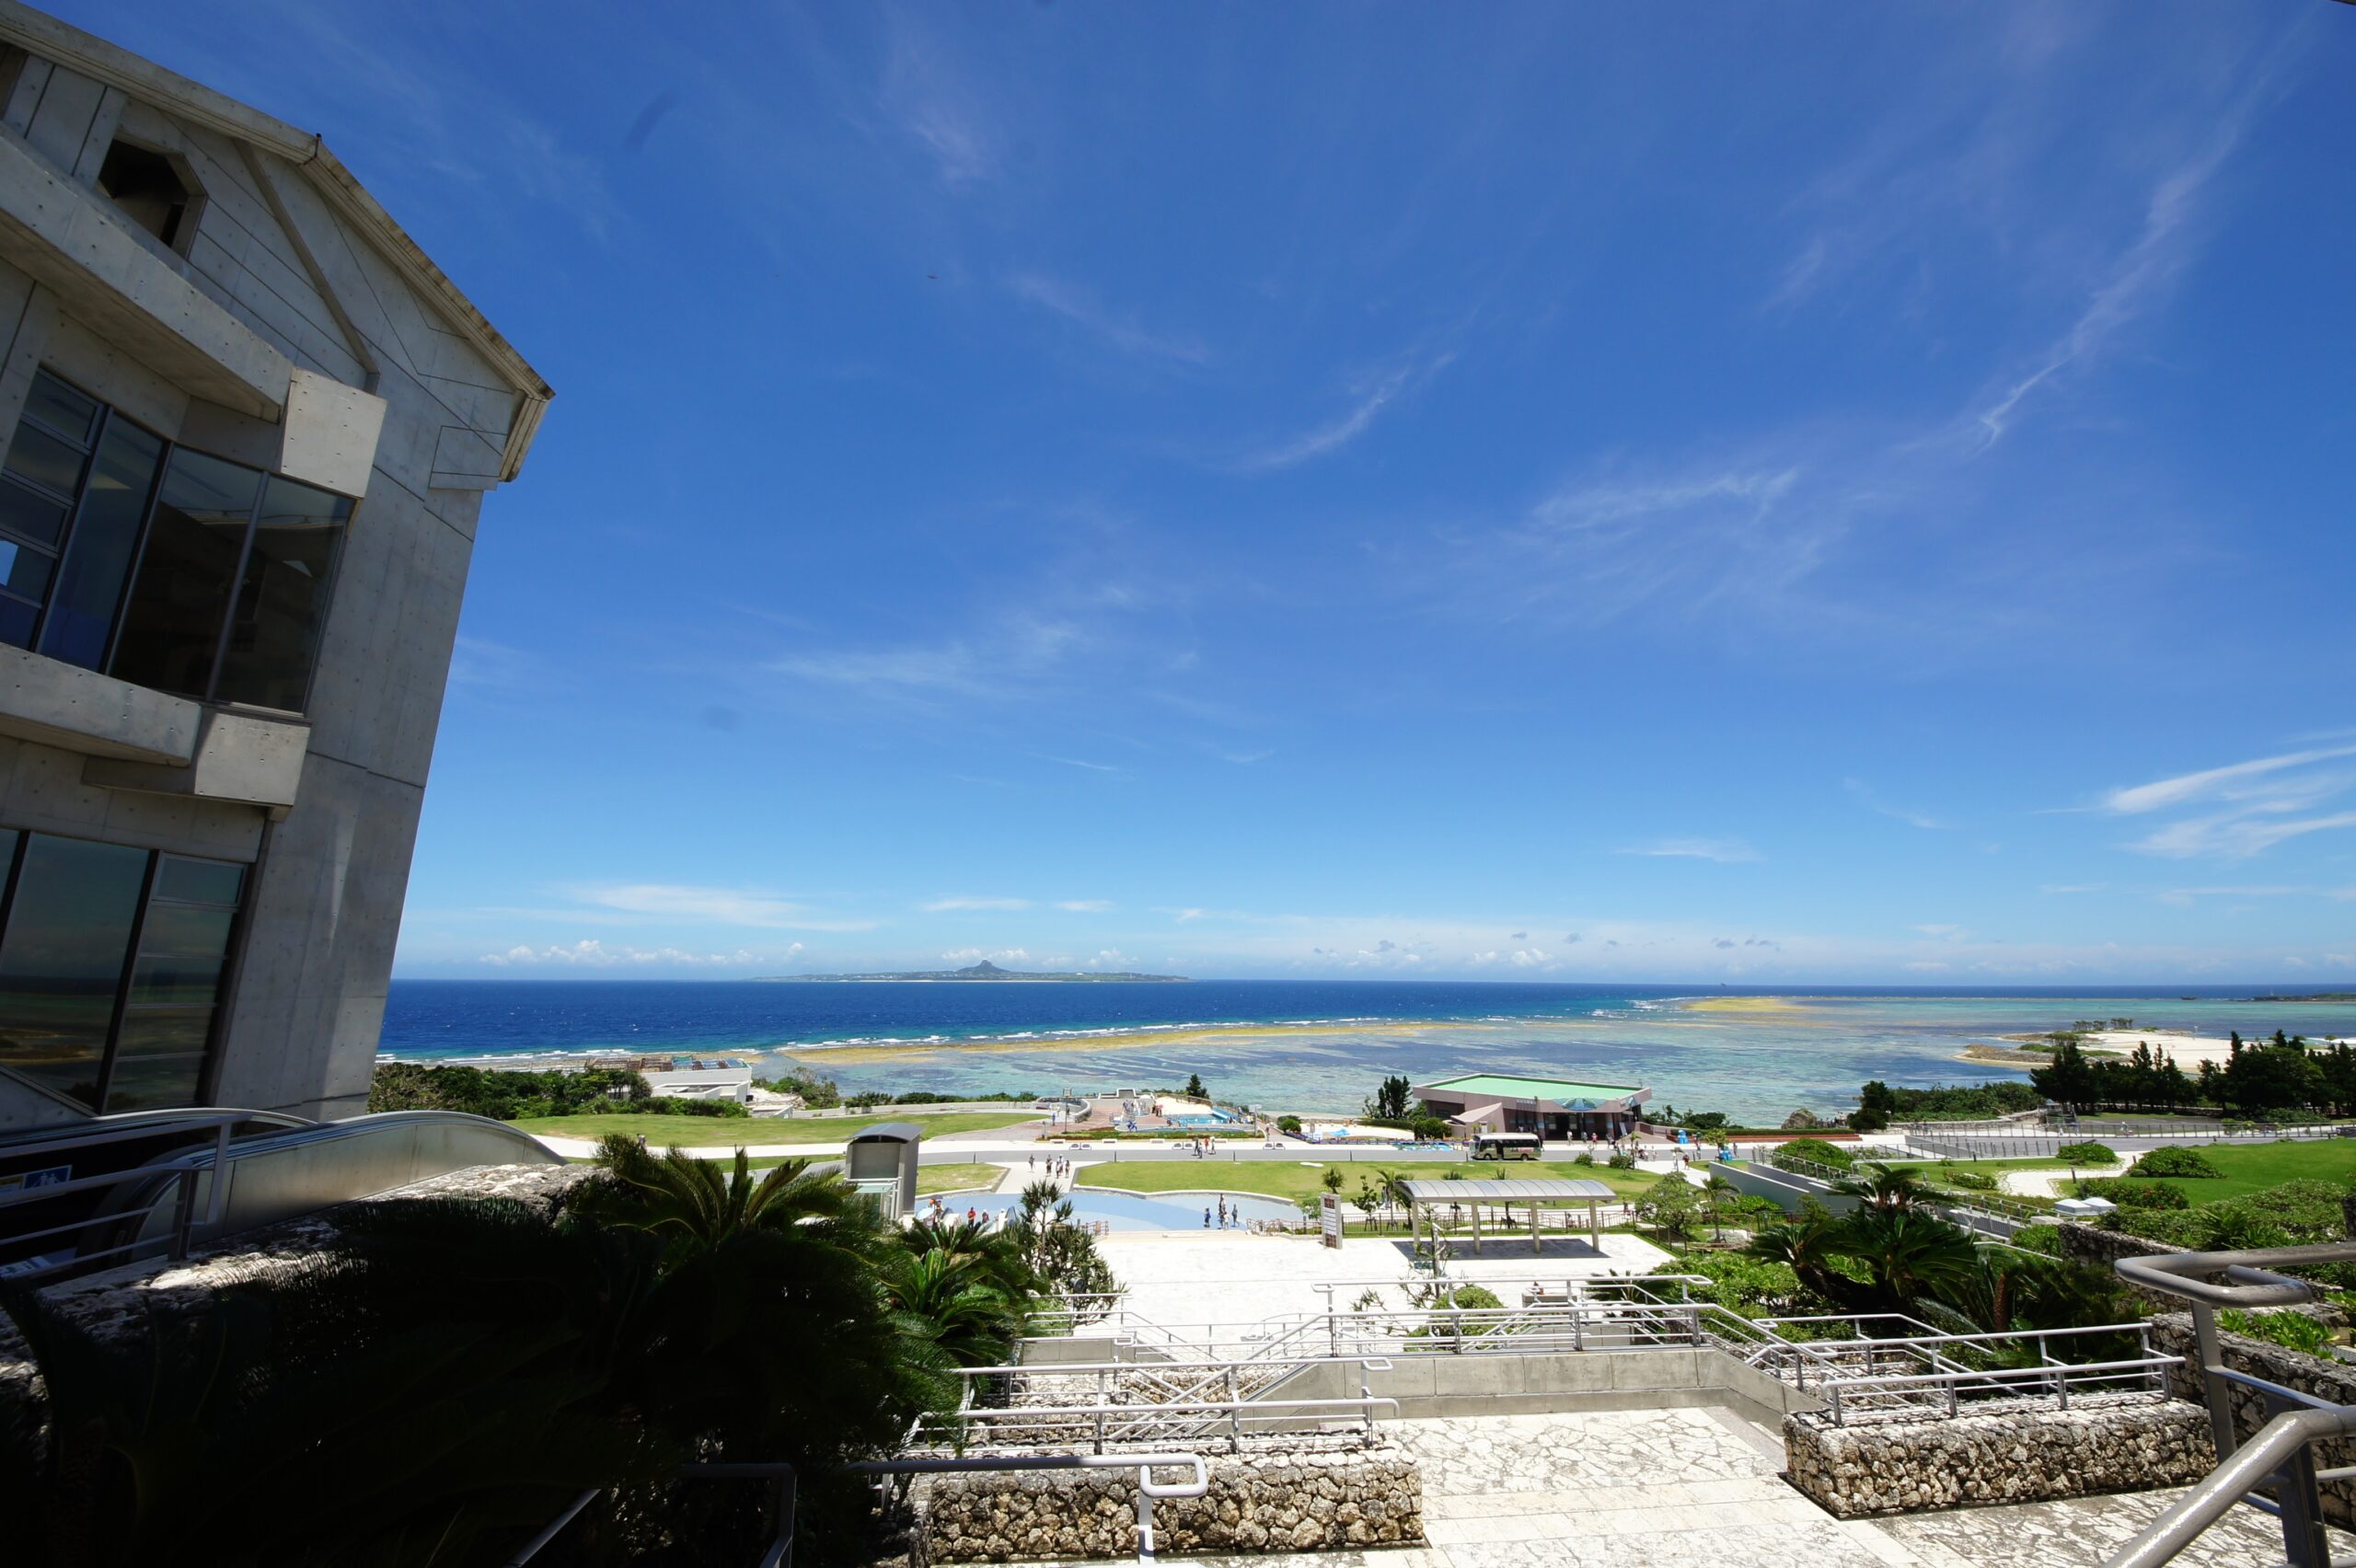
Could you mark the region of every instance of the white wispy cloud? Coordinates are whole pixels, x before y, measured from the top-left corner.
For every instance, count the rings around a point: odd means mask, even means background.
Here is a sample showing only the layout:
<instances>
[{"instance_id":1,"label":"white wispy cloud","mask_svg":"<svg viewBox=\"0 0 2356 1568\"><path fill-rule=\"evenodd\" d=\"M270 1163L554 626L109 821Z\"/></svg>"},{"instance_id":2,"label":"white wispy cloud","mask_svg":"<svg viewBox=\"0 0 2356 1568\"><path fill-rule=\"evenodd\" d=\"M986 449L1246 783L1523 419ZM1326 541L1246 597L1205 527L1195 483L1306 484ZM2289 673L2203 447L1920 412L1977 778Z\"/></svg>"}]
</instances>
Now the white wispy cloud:
<instances>
[{"instance_id":1,"label":"white wispy cloud","mask_svg":"<svg viewBox=\"0 0 2356 1568\"><path fill-rule=\"evenodd\" d=\"M2356 886L2339 887L2291 884L2231 884L2177 887L2155 894L2160 902L2178 906L2189 906L2203 898L2262 899L2310 897L2341 901L2356 901Z\"/></svg>"},{"instance_id":2,"label":"white wispy cloud","mask_svg":"<svg viewBox=\"0 0 2356 1568\"><path fill-rule=\"evenodd\" d=\"M1085 643L1085 634L1078 624L1059 618L1019 615L1001 619L978 637L887 648L805 650L771 660L768 670L800 682L844 689L872 697L924 699L952 698L1007 700L1028 695Z\"/></svg>"},{"instance_id":3,"label":"white wispy cloud","mask_svg":"<svg viewBox=\"0 0 2356 1568\"><path fill-rule=\"evenodd\" d=\"M564 890L592 910L674 921L751 928L837 931L873 929L875 921L837 917L804 903L763 891L692 885L651 883L578 884Z\"/></svg>"},{"instance_id":4,"label":"white wispy cloud","mask_svg":"<svg viewBox=\"0 0 2356 1568\"><path fill-rule=\"evenodd\" d=\"M1921 829L1943 831L1952 829L1954 824L1924 813L1892 804L1883 800L1864 781L1852 778L1844 780L1844 786L1849 792L1873 812Z\"/></svg>"},{"instance_id":5,"label":"white wispy cloud","mask_svg":"<svg viewBox=\"0 0 2356 1568\"><path fill-rule=\"evenodd\" d=\"M2268 756L2168 778L2136 786L2114 789L2104 795L2100 803L2105 810L2124 814L2134 814L2234 794L2250 781L2305 767L2320 762L2356 755L2356 744Z\"/></svg>"},{"instance_id":6,"label":"white wispy cloud","mask_svg":"<svg viewBox=\"0 0 2356 1568\"><path fill-rule=\"evenodd\" d=\"M993 897L951 896L934 900L920 906L927 913L939 913L972 911L1019 911L1033 907L1031 900L1014 897Z\"/></svg>"},{"instance_id":7,"label":"white wispy cloud","mask_svg":"<svg viewBox=\"0 0 2356 1568\"><path fill-rule=\"evenodd\" d=\"M1614 852L1623 855L1646 857L1692 859L1723 863L1755 861L1762 858L1756 849L1740 840L1686 836L1667 838L1642 845L1624 847Z\"/></svg>"},{"instance_id":8,"label":"white wispy cloud","mask_svg":"<svg viewBox=\"0 0 2356 1568\"><path fill-rule=\"evenodd\" d=\"M1116 351L1133 356L1199 365L1209 363L1212 355L1207 346L1193 336L1158 332L1142 326L1133 319L1106 309L1091 294L1077 285L1039 272L1018 272L1007 279L1007 286L1017 297L1067 319Z\"/></svg>"},{"instance_id":9,"label":"white wispy cloud","mask_svg":"<svg viewBox=\"0 0 2356 1568\"><path fill-rule=\"evenodd\" d=\"M2248 859L2290 839L2356 826L2356 810L2330 808L2356 784L2356 767L2334 766L2356 755L2356 746L2335 746L2269 755L2111 790L2099 799L2098 810L2119 816L2142 816L2172 811L2189 813L2155 828L2128 847L2143 853L2170 858Z\"/></svg>"},{"instance_id":10,"label":"white wispy cloud","mask_svg":"<svg viewBox=\"0 0 2356 1568\"><path fill-rule=\"evenodd\" d=\"M768 963L788 963L805 950L798 941L784 949L762 952L741 948L726 952L697 952L672 947L642 949L625 944L610 946L592 938L567 945L550 945L538 948L520 943L504 951L483 954L479 962L486 965L505 968L543 966L589 968L666 966L708 967L743 967Z\"/></svg>"},{"instance_id":11,"label":"white wispy cloud","mask_svg":"<svg viewBox=\"0 0 2356 1568\"><path fill-rule=\"evenodd\" d=\"M2250 121L2274 93L2274 76L2290 53L2279 44L2273 57L2246 72L2239 97L2209 115L2207 139L2155 183L2144 206L2141 228L2093 289L2070 327L1973 417L1983 449L2000 441L2017 417L2024 400L2064 373L2095 358L2167 289L2191 259L2205 192L2246 135Z\"/></svg>"},{"instance_id":12,"label":"white wispy cloud","mask_svg":"<svg viewBox=\"0 0 2356 1568\"><path fill-rule=\"evenodd\" d=\"M1057 901L1055 905L1057 909L1070 912L1084 913L1101 913L1109 911L1114 907L1110 901L1100 899Z\"/></svg>"},{"instance_id":13,"label":"white wispy cloud","mask_svg":"<svg viewBox=\"0 0 2356 1568\"><path fill-rule=\"evenodd\" d=\"M1251 473L1274 471L1292 467L1333 453L1352 443L1370 428L1380 414L1406 392L1451 363L1453 354L1443 354L1420 365L1410 363L1378 374L1358 383L1350 389L1356 401L1342 415L1267 448L1236 465L1242 472Z\"/></svg>"},{"instance_id":14,"label":"white wispy cloud","mask_svg":"<svg viewBox=\"0 0 2356 1568\"><path fill-rule=\"evenodd\" d=\"M882 12L891 25L889 45L876 93L876 105L885 121L927 156L941 183L954 190L995 177L1001 165L1000 140L994 115L986 108L979 91L944 40L911 11Z\"/></svg>"}]
</instances>

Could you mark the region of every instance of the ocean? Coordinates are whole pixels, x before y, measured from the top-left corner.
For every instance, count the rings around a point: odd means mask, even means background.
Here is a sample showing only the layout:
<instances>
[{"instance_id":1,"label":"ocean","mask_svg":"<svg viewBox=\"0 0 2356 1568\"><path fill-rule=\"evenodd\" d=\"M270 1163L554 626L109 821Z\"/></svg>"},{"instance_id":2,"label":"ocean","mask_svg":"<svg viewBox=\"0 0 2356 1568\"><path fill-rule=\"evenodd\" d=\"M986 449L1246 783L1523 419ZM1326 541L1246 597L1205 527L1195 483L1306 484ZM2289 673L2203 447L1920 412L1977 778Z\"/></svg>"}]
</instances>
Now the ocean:
<instances>
[{"instance_id":1,"label":"ocean","mask_svg":"<svg viewBox=\"0 0 2356 1568\"><path fill-rule=\"evenodd\" d=\"M596 1052L757 1055L760 1067L802 1066L854 1091L1025 1092L1174 1087L1196 1072L1220 1099L1276 1111L1351 1112L1390 1073L1419 1081L1477 1070L1652 1087L1657 1103L1725 1112L1743 1123L1779 1123L1792 1109L1848 1110L1865 1078L1917 1087L2026 1077L2025 1070L1958 1060L1968 1045L2094 1019L2200 1033L2356 1035L2356 1004L2252 1000L2249 988L1945 991L1822 988L1699 992L1695 988L1497 983L1199 980L1182 984L992 984L394 980L380 1049L385 1059L414 1061L497 1055L525 1066Z\"/></svg>"}]
</instances>

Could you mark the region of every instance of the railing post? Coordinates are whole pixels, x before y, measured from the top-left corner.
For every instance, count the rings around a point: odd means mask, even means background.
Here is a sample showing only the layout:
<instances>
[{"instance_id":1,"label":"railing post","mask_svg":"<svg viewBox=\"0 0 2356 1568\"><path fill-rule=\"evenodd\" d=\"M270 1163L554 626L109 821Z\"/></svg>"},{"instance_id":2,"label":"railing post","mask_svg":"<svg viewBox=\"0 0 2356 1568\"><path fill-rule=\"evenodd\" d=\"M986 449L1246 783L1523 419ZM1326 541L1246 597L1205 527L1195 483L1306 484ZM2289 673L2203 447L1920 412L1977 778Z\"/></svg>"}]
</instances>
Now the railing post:
<instances>
[{"instance_id":1,"label":"railing post","mask_svg":"<svg viewBox=\"0 0 2356 1568\"><path fill-rule=\"evenodd\" d=\"M2275 1474L2275 1490L2289 1568L2329 1568L2332 1561L2324 1527L2313 1443L2303 1443L2289 1455ZM2269 1419L2289 1407L2269 1399L2265 1412Z\"/></svg>"},{"instance_id":2,"label":"railing post","mask_svg":"<svg viewBox=\"0 0 2356 1568\"><path fill-rule=\"evenodd\" d=\"M2223 1374L2223 1363L2213 1306L2196 1297L2189 1301L2195 1336L2195 1349L2204 1387L2216 1453L2221 1465L2238 1447L2229 1383Z\"/></svg>"},{"instance_id":3,"label":"railing post","mask_svg":"<svg viewBox=\"0 0 2356 1568\"><path fill-rule=\"evenodd\" d=\"M1225 1370L1231 1447L1237 1452L1241 1452L1240 1392L1236 1367L1231 1363Z\"/></svg>"},{"instance_id":4,"label":"railing post","mask_svg":"<svg viewBox=\"0 0 2356 1568\"><path fill-rule=\"evenodd\" d=\"M194 1218L197 1170L192 1167L184 1167L181 1171L173 1225L168 1245L168 1256L174 1262L185 1261L189 1255L191 1232Z\"/></svg>"}]
</instances>

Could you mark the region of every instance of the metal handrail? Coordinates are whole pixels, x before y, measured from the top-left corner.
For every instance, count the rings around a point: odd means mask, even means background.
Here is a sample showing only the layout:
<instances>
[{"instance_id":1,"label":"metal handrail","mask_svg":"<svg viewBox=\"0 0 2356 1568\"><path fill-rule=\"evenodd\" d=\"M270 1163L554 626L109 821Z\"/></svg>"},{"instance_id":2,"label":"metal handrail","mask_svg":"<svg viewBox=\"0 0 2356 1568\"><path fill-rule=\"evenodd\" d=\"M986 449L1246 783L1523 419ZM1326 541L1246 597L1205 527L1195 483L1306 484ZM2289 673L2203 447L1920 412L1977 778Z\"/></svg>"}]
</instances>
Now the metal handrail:
<instances>
[{"instance_id":1,"label":"metal handrail","mask_svg":"<svg viewBox=\"0 0 2356 1568\"><path fill-rule=\"evenodd\" d=\"M2204 1531L2259 1487L2279 1480L2284 1469L2309 1456L2315 1443L2356 1434L2356 1408L2343 1407L2331 1411L2292 1411L2278 1415L2166 1512L2105 1562L2104 1568L2155 1568L2175 1559ZM2293 1508L2280 1504L2291 1568L2309 1568L2331 1562L2319 1517L2312 1514L2294 1519ZM2315 1479L2310 1458L2304 1467L2310 1486Z\"/></svg>"},{"instance_id":2,"label":"metal handrail","mask_svg":"<svg viewBox=\"0 0 2356 1568\"><path fill-rule=\"evenodd\" d=\"M197 1189L201 1176L225 1168L232 1128L252 1119L251 1113L240 1111L150 1121L26 1141L23 1148L45 1156L148 1139L174 1131L214 1133L211 1148L179 1152L173 1159L46 1185L0 1193L0 1212L73 1195L165 1179L171 1183L143 1207L78 1218L65 1224L7 1233L0 1240L14 1246L146 1218L170 1200L176 1203L176 1215L166 1242L167 1257L177 1262L189 1256L191 1231L197 1223ZM156 1244L134 1232L132 1240L110 1247L75 1250L72 1258L43 1265L14 1265L14 1277L29 1278ZM226 1184L217 1179L208 1182L203 1224L220 1223Z\"/></svg>"},{"instance_id":3,"label":"metal handrail","mask_svg":"<svg viewBox=\"0 0 2356 1568\"><path fill-rule=\"evenodd\" d=\"M2317 1470L2313 1449L2316 1442L2356 1435L2356 1407L2341 1406L2225 1366L2216 1318L2217 1309L2285 1307L2315 1299L2316 1286L2274 1271L2279 1267L2356 1261L2356 1242L2136 1257L2119 1260L2115 1270L2130 1284L2188 1302L2219 1466L2210 1476L2107 1563L2107 1568L2146 1568L2169 1561L2238 1502L2246 1502L2280 1518L2290 1568L2327 1568L2331 1562L2321 1517L2320 1481L2350 1479L2351 1470ZM2231 1394L2235 1384L2257 1390L2272 1416L2247 1445L2240 1444ZM2271 1498L2258 1493L2261 1486L2272 1487Z\"/></svg>"}]
</instances>

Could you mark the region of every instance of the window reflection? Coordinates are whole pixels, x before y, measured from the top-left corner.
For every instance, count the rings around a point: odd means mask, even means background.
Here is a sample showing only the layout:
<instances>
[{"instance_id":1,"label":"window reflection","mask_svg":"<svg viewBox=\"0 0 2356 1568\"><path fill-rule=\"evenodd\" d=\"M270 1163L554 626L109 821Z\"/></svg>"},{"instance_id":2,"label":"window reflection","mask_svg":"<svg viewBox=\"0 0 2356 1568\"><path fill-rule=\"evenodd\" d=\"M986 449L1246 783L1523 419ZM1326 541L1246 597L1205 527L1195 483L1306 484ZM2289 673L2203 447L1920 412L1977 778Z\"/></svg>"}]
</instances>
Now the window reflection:
<instances>
[{"instance_id":1,"label":"window reflection","mask_svg":"<svg viewBox=\"0 0 2356 1568\"><path fill-rule=\"evenodd\" d=\"M216 693L218 699L295 711L302 709L327 602L328 583L351 504L343 498L278 478L270 478L248 552Z\"/></svg>"},{"instance_id":2,"label":"window reflection","mask_svg":"<svg viewBox=\"0 0 2356 1568\"><path fill-rule=\"evenodd\" d=\"M0 868L17 866L13 893L0 919L0 1064L88 1107L110 1112L197 1101L245 880L243 867L92 842L0 830Z\"/></svg>"},{"instance_id":3,"label":"window reflection","mask_svg":"<svg viewBox=\"0 0 2356 1568\"><path fill-rule=\"evenodd\" d=\"M202 698L209 693L216 655L261 477L257 471L181 448L174 452L160 493L110 673L122 679L168 692Z\"/></svg>"},{"instance_id":4,"label":"window reflection","mask_svg":"<svg viewBox=\"0 0 2356 1568\"><path fill-rule=\"evenodd\" d=\"M99 445L42 633L40 651L89 669L102 665L140 535L163 444L161 439L128 421L114 421Z\"/></svg>"},{"instance_id":5,"label":"window reflection","mask_svg":"<svg viewBox=\"0 0 2356 1568\"><path fill-rule=\"evenodd\" d=\"M26 839L0 948L0 1063L96 1110L100 1102L101 1071L150 856L144 850L34 834Z\"/></svg>"},{"instance_id":6,"label":"window reflection","mask_svg":"<svg viewBox=\"0 0 2356 1568\"><path fill-rule=\"evenodd\" d=\"M304 708L328 609L328 594L353 503L344 497L171 444L45 373L37 374L22 417L0 465L0 642L33 647L49 656L174 694L291 711Z\"/></svg>"}]
</instances>

